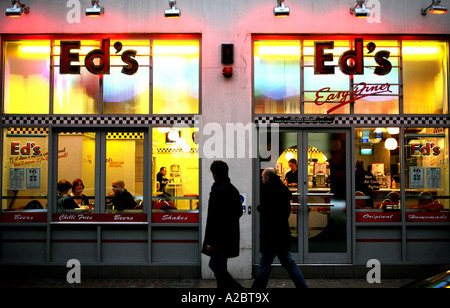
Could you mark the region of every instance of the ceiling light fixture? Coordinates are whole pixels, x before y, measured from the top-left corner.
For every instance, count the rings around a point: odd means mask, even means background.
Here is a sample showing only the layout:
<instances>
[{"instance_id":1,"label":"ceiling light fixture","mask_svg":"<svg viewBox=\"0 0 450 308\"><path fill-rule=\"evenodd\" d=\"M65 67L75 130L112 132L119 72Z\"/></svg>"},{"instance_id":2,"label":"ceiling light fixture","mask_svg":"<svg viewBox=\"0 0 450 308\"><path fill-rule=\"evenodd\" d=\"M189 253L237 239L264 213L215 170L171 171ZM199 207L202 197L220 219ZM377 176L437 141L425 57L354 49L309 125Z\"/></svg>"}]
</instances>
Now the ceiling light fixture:
<instances>
[{"instance_id":1,"label":"ceiling light fixture","mask_svg":"<svg viewBox=\"0 0 450 308\"><path fill-rule=\"evenodd\" d=\"M167 18L176 18L180 17L181 13L180 9L176 8L176 0L169 0L169 3L170 9L166 9L164 12L164 16Z\"/></svg>"},{"instance_id":2,"label":"ceiling light fixture","mask_svg":"<svg viewBox=\"0 0 450 308\"><path fill-rule=\"evenodd\" d=\"M98 0L92 0L91 3L92 7L88 8L86 8L86 16L93 17L97 17L103 14L104 12L104 7L101 7Z\"/></svg>"},{"instance_id":3,"label":"ceiling light fixture","mask_svg":"<svg viewBox=\"0 0 450 308\"><path fill-rule=\"evenodd\" d=\"M441 0L432 0L432 4L426 8L424 10L422 7L421 12L421 14L425 16L427 13L428 12L432 14L444 14L448 13L448 10L446 6L444 6L440 5Z\"/></svg>"},{"instance_id":4,"label":"ceiling light fixture","mask_svg":"<svg viewBox=\"0 0 450 308\"><path fill-rule=\"evenodd\" d=\"M351 14L358 18L365 18L370 17L370 9L368 8L364 5L365 1L366 0L357 0L357 3L355 7L354 8L350 8L350 14Z\"/></svg>"},{"instance_id":5,"label":"ceiling light fixture","mask_svg":"<svg viewBox=\"0 0 450 308\"><path fill-rule=\"evenodd\" d=\"M30 7L25 5L26 4L21 4L19 0L11 0L13 7L9 8L6 8L5 15L9 17L18 17L22 15L24 13L29 13Z\"/></svg>"},{"instance_id":6,"label":"ceiling light fixture","mask_svg":"<svg viewBox=\"0 0 450 308\"><path fill-rule=\"evenodd\" d=\"M277 6L274 7L273 11L275 16L280 17L282 17L289 16L290 12L290 8L284 5L284 0L277 0Z\"/></svg>"}]
</instances>

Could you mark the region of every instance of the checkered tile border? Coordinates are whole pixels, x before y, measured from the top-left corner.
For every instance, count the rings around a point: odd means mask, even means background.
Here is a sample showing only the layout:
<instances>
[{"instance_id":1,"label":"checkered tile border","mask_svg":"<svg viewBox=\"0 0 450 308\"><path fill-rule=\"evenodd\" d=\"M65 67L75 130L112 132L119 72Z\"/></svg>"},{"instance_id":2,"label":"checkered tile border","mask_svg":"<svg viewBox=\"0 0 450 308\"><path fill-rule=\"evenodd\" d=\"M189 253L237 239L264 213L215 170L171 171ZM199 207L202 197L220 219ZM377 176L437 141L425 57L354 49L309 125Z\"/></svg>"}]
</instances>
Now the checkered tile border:
<instances>
[{"instance_id":1,"label":"checkered tile border","mask_svg":"<svg viewBox=\"0 0 450 308\"><path fill-rule=\"evenodd\" d=\"M169 125L169 126L182 123L189 125L195 125L198 120L198 116L178 116L156 117L134 116L113 117L105 116L57 116L3 116L1 119L2 125L38 125L42 126L53 125L75 125L73 126L102 125L127 126L132 125Z\"/></svg>"},{"instance_id":2,"label":"checkered tile border","mask_svg":"<svg viewBox=\"0 0 450 308\"><path fill-rule=\"evenodd\" d=\"M448 115L437 116L433 115L429 116L399 116L395 117L379 116L363 116L359 117L355 116L351 117L337 116L330 116L335 120L330 124L324 124L327 126L331 125L336 126L344 126L377 125L394 125L416 126L427 125L450 126L450 116ZM254 119L254 123L259 124L270 124L274 123L274 116L256 116ZM315 124L311 123L302 123L301 122L295 125L309 126L310 125L325 125L322 123ZM311 116L305 116L309 119L315 118ZM320 118L327 117L321 115ZM299 116L300 120L304 116ZM285 118L291 118L290 116Z\"/></svg>"}]
</instances>

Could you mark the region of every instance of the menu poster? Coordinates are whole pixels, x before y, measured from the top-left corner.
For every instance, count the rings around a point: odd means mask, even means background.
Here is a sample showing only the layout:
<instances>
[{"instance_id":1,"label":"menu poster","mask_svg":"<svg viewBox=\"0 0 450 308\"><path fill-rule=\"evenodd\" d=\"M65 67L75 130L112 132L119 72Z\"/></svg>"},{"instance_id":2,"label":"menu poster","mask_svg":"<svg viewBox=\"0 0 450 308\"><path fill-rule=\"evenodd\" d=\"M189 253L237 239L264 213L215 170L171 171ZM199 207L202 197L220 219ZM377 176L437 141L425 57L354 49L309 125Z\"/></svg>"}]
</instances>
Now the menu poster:
<instances>
[{"instance_id":1,"label":"menu poster","mask_svg":"<svg viewBox=\"0 0 450 308\"><path fill-rule=\"evenodd\" d=\"M41 183L40 168L26 168L26 189L40 189L41 187Z\"/></svg>"},{"instance_id":2,"label":"menu poster","mask_svg":"<svg viewBox=\"0 0 450 308\"><path fill-rule=\"evenodd\" d=\"M23 168L10 168L9 171L9 189L12 190L23 190L24 188L24 181L25 169Z\"/></svg>"},{"instance_id":3,"label":"menu poster","mask_svg":"<svg viewBox=\"0 0 450 308\"><path fill-rule=\"evenodd\" d=\"M429 189L440 189L441 187L441 168L437 167L427 167L426 170L426 187Z\"/></svg>"},{"instance_id":4,"label":"menu poster","mask_svg":"<svg viewBox=\"0 0 450 308\"><path fill-rule=\"evenodd\" d=\"M415 166L417 167L410 167L409 174L409 188L413 189L413 188L417 189L421 189L425 188L424 175L425 170L424 167L419 167Z\"/></svg>"}]
</instances>

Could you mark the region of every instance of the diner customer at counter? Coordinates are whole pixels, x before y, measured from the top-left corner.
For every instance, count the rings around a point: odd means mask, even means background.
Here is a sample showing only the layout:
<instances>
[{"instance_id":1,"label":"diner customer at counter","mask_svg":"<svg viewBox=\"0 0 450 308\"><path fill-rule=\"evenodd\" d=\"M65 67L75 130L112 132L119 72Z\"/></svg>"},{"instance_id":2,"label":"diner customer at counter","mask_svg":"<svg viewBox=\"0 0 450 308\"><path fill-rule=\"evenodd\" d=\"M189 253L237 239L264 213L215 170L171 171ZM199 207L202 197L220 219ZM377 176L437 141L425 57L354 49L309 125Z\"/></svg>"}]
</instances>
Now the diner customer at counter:
<instances>
[{"instance_id":1,"label":"diner customer at counter","mask_svg":"<svg viewBox=\"0 0 450 308\"><path fill-rule=\"evenodd\" d=\"M75 179L72 183L72 192L69 196L69 198L65 199L62 204L64 209L74 209L83 207L89 205L89 199L83 194L84 186L84 185L81 179Z\"/></svg>"},{"instance_id":2,"label":"diner customer at counter","mask_svg":"<svg viewBox=\"0 0 450 308\"><path fill-rule=\"evenodd\" d=\"M136 205L134 198L124 187L125 185L124 181L120 179L117 179L113 181L112 186L112 191L107 195L112 196L111 201L114 206L114 210L119 210L134 209Z\"/></svg>"},{"instance_id":3,"label":"diner customer at counter","mask_svg":"<svg viewBox=\"0 0 450 308\"><path fill-rule=\"evenodd\" d=\"M61 179L57 184L57 205L58 209L62 209L63 208L63 204L66 199L70 198L69 193L69 191L72 187L72 183L66 179Z\"/></svg>"},{"instance_id":4,"label":"diner customer at counter","mask_svg":"<svg viewBox=\"0 0 450 308\"><path fill-rule=\"evenodd\" d=\"M161 167L159 172L157 175L157 181L158 181L160 185L159 186L158 192L165 196L166 196L170 197L171 195L165 191L165 188L169 181L166 176L167 172L167 171L166 167Z\"/></svg>"}]
</instances>

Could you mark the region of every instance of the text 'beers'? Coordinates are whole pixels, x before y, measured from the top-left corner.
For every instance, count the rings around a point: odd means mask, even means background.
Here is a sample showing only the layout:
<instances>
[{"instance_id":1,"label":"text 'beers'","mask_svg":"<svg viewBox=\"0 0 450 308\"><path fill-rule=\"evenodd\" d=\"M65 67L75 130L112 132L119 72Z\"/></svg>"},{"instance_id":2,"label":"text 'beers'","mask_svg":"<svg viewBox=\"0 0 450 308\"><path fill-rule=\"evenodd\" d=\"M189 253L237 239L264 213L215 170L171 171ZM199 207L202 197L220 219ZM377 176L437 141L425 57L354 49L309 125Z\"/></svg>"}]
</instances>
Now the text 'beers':
<instances>
[{"instance_id":1,"label":"text 'beers'","mask_svg":"<svg viewBox=\"0 0 450 308\"><path fill-rule=\"evenodd\" d=\"M90 73L98 75L101 74L110 74L110 39L102 39L101 44L101 49L95 49L91 51L86 55L84 63L86 68ZM81 45L80 41L61 41L60 46L61 50L60 59L60 74L80 74L81 65L73 65L72 62L79 62L79 53L75 52L72 52L72 49L79 50ZM121 59L126 65L124 65L121 72L128 75L132 75L136 73L139 67L138 63L135 59L138 51L132 50L126 50L122 52ZM117 54L122 50L122 43L116 41L113 45Z\"/></svg>"}]
</instances>

